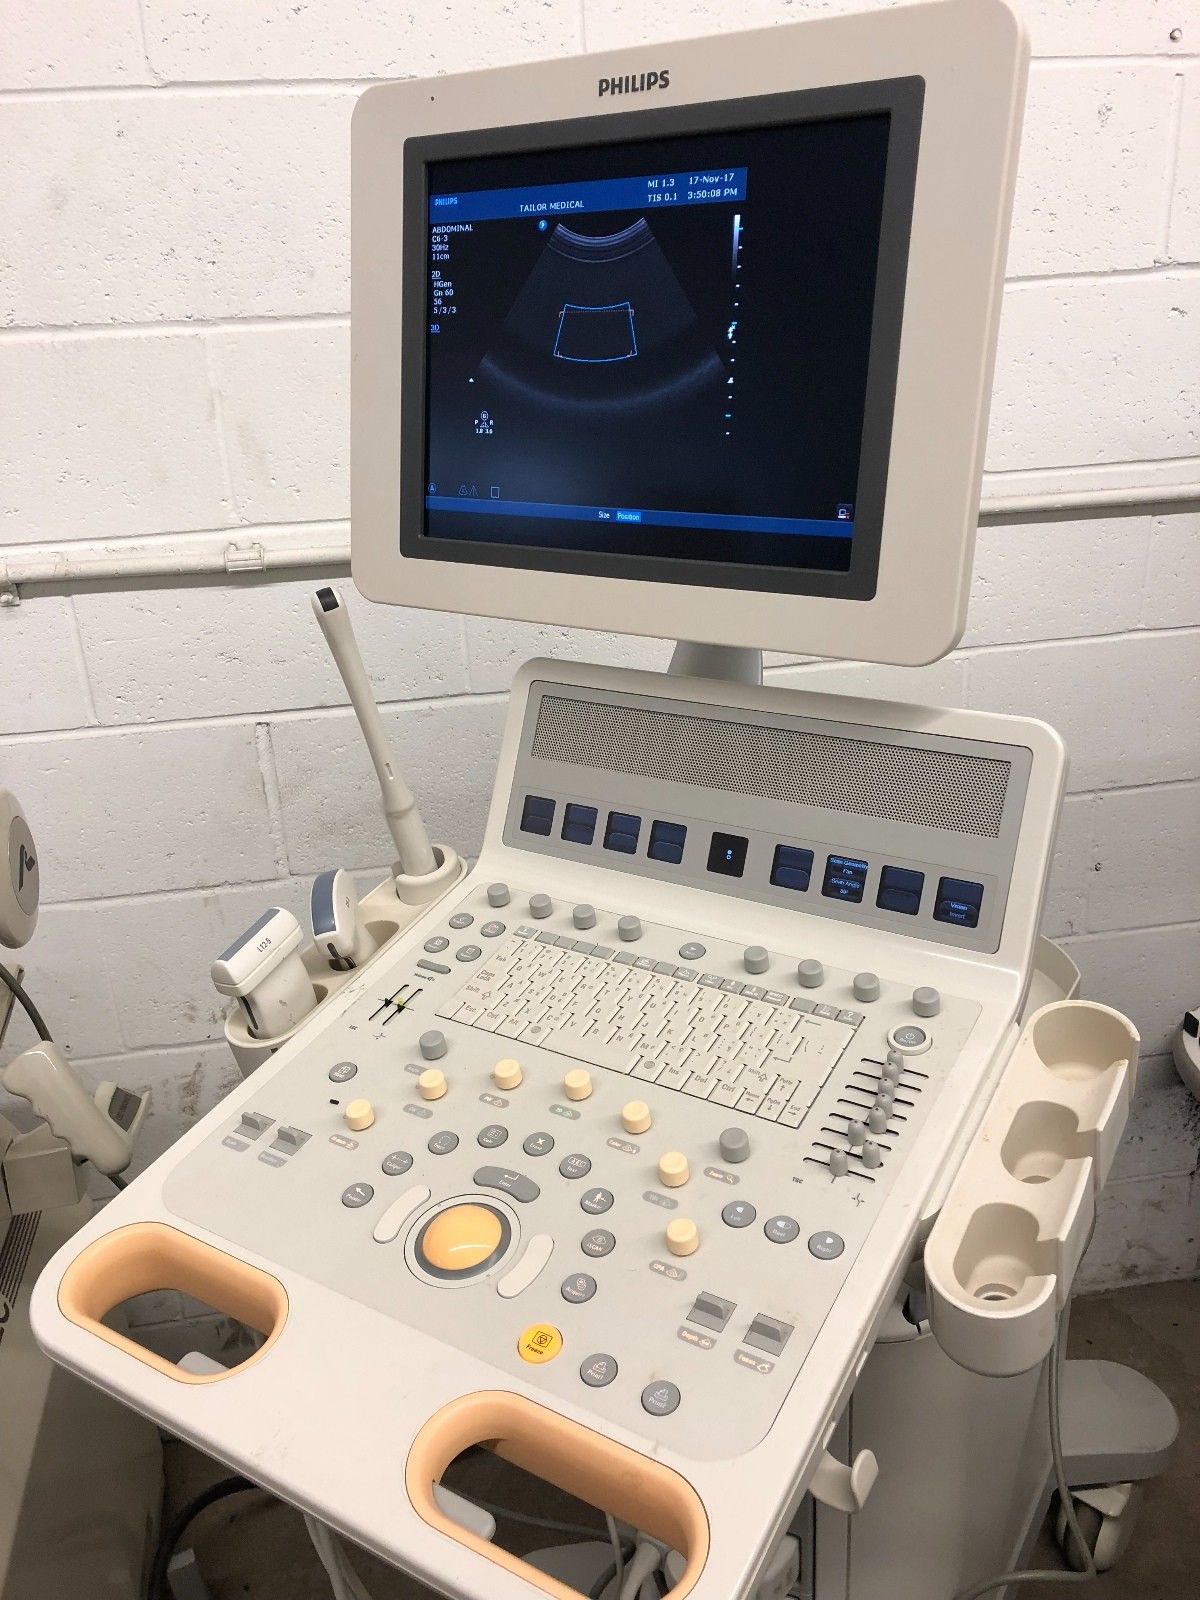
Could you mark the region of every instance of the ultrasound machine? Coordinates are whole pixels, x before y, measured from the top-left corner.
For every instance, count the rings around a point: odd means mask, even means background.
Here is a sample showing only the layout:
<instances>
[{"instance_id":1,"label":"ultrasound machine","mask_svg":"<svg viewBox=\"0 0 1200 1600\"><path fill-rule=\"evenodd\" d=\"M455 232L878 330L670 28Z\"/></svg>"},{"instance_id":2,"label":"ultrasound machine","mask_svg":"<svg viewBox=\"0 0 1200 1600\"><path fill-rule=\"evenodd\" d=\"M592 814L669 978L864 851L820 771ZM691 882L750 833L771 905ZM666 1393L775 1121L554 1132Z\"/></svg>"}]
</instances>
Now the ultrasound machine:
<instances>
[{"instance_id":1,"label":"ultrasound machine","mask_svg":"<svg viewBox=\"0 0 1200 1600\"><path fill-rule=\"evenodd\" d=\"M670 1595L676 1600L949 1600L1005 1591L1058 1493L1063 1548L1076 1566L1104 1565L1127 1532L1139 1485L1162 1468L1175 1427L1169 1404L1136 1372L1061 1358L1069 1296L1133 1091L1139 1038L1126 1017L1075 997L1078 975L1038 930L1067 763L1060 737L1041 721L958 710L764 683L761 650L913 667L943 657L964 629L1028 57L1026 34L1003 0L940 0L729 36L367 88L353 117L352 556L354 582L369 601L679 640L667 673L533 659L514 676L483 845L473 863L428 836L374 706L341 598L321 588L313 604L362 722L398 853L395 873L360 900L346 872L317 879L311 940L291 913L271 908L213 965L243 1083L58 1251L37 1284L32 1325L55 1360L300 1508L320 1526L460 1600ZM462 1453L483 1448L611 1516L634 1548L619 1572L563 1551L518 1556L442 1477ZM243 1360L170 1362L137 1344L113 1313L134 1295L180 1289L252 1330Z\"/></svg>"}]
</instances>

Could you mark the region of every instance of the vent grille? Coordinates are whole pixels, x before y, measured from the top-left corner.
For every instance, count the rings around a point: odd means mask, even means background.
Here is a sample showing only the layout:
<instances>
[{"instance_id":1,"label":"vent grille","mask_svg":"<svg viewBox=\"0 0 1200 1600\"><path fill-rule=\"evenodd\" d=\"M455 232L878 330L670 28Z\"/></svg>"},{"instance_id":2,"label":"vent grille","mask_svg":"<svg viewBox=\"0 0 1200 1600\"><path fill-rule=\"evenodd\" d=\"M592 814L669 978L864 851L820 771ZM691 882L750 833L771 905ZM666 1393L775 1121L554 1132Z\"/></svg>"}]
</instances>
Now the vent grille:
<instances>
[{"instance_id":1,"label":"vent grille","mask_svg":"<svg viewBox=\"0 0 1200 1600\"><path fill-rule=\"evenodd\" d=\"M844 812L865 817L916 824L987 838L999 836L1011 765L1006 760L813 732L802 728L711 719L650 708L546 695L541 701L531 752L537 759Z\"/></svg>"}]
</instances>

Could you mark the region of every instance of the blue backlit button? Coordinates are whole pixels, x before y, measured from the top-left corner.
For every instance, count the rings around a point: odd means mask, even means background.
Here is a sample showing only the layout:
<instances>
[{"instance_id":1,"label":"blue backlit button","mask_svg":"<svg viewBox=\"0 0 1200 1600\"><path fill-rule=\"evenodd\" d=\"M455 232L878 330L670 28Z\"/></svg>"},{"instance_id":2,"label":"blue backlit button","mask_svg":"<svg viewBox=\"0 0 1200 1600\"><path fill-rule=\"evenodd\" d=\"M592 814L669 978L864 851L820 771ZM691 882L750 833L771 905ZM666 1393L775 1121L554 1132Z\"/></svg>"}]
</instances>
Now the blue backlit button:
<instances>
[{"instance_id":1,"label":"blue backlit button","mask_svg":"<svg viewBox=\"0 0 1200 1600\"><path fill-rule=\"evenodd\" d=\"M560 1292L563 1299L569 1303L576 1304L587 1303L597 1292L597 1283L594 1277L585 1273L568 1275L560 1286Z\"/></svg>"},{"instance_id":2,"label":"blue backlit button","mask_svg":"<svg viewBox=\"0 0 1200 1600\"><path fill-rule=\"evenodd\" d=\"M502 1125L492 1123L482 1128L477 1135L477 1143L484 1148L495 1148L503 1144L508 1138L508 1129Z\"/></svg>"},{"instance_id":3,"label":"blue backlit button","mask_svg":"<svg viewBox=\"0 0 1200 1600\"><path fill-rule=\"evenodd\" d=\"M431 1136L427 1143L427 1148L430 1153L440 1156L448 1154L457 1148L459 1141L458 1134L448 1130L442 1130Z\"/></svg>"},{"instance_id":4,"label":"blue backlit button","mask_svg":"<svg viewBox=\"0 0 1200 1600\"><path fill-rule=\"evenodd\" d=\"M891 1047L905 1055L921 1054L930 1047L931 1039L926 1030L915 1024L907 1024L894 1028L888 1035L888 1042Z\"/></svg>"},{"instance_id":5,"label":"blue backlit button","mask_svg":"<svg viewBox=\"0 0 1200 1600\"><path fill-rule=\"evenodd\" d=\"M844 1252L845 1245L841 1236L833 1232L820 1232L812 1235L808 1241L808 1248L811 1255L820 1260L834 1260Z\"/></svg>"},{"instance_id":6,"label":"blue backlit button","mask_svg":"<svg viewBox=\"0 0 1200 1600\"><path fill-rule=\"evenodd\" d=\"M411 1154L401 1149L390 1153L384 1158L381 1164L382 1170L388 1176L402 1175L412 1167L413 1159Z\"/></svg>"},{"instance_id":7,"label":"blue backlit button","mask_svg":"<svg viewBox=\"0 0 1200 1600\"><path fill-rule=\"evenodd\" d=\"M876 903L879 908L908 915L916 915L919 909L925 875L919 871L886 865L882 869Z\"/></svg>"},{"instance_id":8,"label":"blue backlit button","mask_svg":"<svg viewBox=\"0 0 1200 1600\"><path fill-rule=\"evenodd\" d=\"M684 962L695 962L701 960L706 955L706 947L696 941L691 941L684 944L679 948L678 955Z\"/></svg>"},{"instance_id":9,"label":"blue backlit button","mask_svg":"<svg viewBox=\"0 0 1200 1600\"><path fill-rule=\"evenodd\" d=\"M549 1133L538 1131L527 1136L523 1143L523 1151L530 1156L542 1156L550 1152L554 1147L554 1139Z\"/></svg>"},{"instance_id":10,"label":"blue backlit button","mask_svg":"<svg viewBox=\"0 0 1200 1600\"><path fill-rule=\"evenodd\" d=\"M740 878L744 873L749 841L746 837L717 831L712 835L707 862L708 870L713 873Z\"/></svg>"},{"instance_id":11,"label":"blue backlit button","mask_svg":"<svg viewBox=\"0 0 1200 1600\"><path fill-rule=\"evenodd\" d=\"M984 886L979 883L947 877L942 877L939 882L933 915L935 919L954 925L973 928L978 925L984 894Z\"/></svg>"},{"instance_id":12,"label":"blue backlit button","mask_svg":"<svg viewBox=\"0 0 1200 1600\"><path fill-rule=\"evenodd\" d=\"M444 936L434 936L425 941L423 948L427 952L435 954L444 951L448 946L450 941Z\"/></svg>"},{"instance_id":13,"label":"blue backlit button","mask_svg":"<svg viewBox=\"0 0 1200 1600\"><path fill-rule=\"evenodd\" d=\"M770 880L772 885L802 892L808 890L814 858L814 852L799 847L780 844L775 849Z\"/></svg>"},{"instance_id":14,"label":"blue backlit button","mask_svg":"<svg viewBox=\"0 0 1200 1600\"><path fill-rule=\"evenodd\" d=\"M677 1409L681 1401L681 1393L677 1385L668 1381L658 1380L648 1385L642 1392L641 1401L644 1410L652 1416L661 1417L669 1415Z\"/></svg>"},{"instance_id":15,"label":"blue backlit button","mask_svg":"<svg viewBox=\"0 0 1200 1600\"><path fill-rule=\"evenodd\" d=\"M756 1208L748 1202L742 1201L734 1201L727 1204L721 1212L723 1222L728 1226L738 1229L744 1228L752 1224L756 1219Z\"/></svg>"},{"instance_id":16,"label":"blue backlit button","mask_svg":"<svg viewBox=\"0 0 1200 1600\"><path fill-rule=\"evenodd\" d=\"M604 840L604 848L622 853L631 854L636 853L642 820L635 814L622 813L613 811L608 816Z\"/></svg>"},{"instance_id":17,"label":"blue backlit button","mask_svg":"<svg viewBox=\"0 0 1200 1600\"><path fill-rule=\"evenodd\" d=\"M831 854L827 860L822 889L823 896L837 899L850 903L859 903L863 900L869 864L862 860Z\"/></svg>"},{"instance_id":18,"label":"blue backlit button","mask_svg":"<svg viewBox=\"0 0 1200 1600\"><path fill-rule=\"evenodd\" d=\"M615 1379L618 1369L617 1363L614 1357L606 1353L595 1353L586 1358L580 1368L580 1377L587 1386L597 1388L607 1386Z\"/></svg>"},{"instance_id":19,"label":"blue backlit button","mask_svg":"<svg viewBox=\"0 0 1200 1600\"><path fill-rule=\"evenodd\" d=\"M592 1164L590 1158L582 1154L569 1154L560 1161L559 1168L560 1174L565 1178L573 1180L581 1179L590 1172Z\"/></svg>"},{"instance_id":20,"label":"blue backlit button","mask_svg":"<svg viewBox=\"0 0 1200 1600\"><path fill-rule=\"evenodd\" d=\"M800 1228L797 1220L785 1215L778 1215L768 1219L764 1226L764 1233L769 1241L779 1244L786 1244L792 1242L799 1236Z\"/></svg>"},{"instance_id":21,"label":"blue backlit button","mask_svg":"<svg viewBox=\"0 0 1200 1600\"><path fill-rule=\"evenodd\" d=\"M548 837L551 833L556 802L551 798L529 795L525 797L522 810L521 831Z\"/></svg>"},{"instance_id":22,"label":"blue backlit button","mask_svg":"<svg viewBox=\"0 0 1200 1600\"><path fill-rule=\"evenodd\" d=\"M363 1182L357 1182L347 1187L343 1192L341 1197L342 1203L347 1208L356 1209L368 1204L373 1197L374 1191L370 1184Z\"/></svg>"},{"instance_id":23,"label":"blue backlit button","mask_svg":"<svg viewBox=\"0 0 1200 1600\"><path fill-rule=\"evenodd\" d=\"M561 837L569 842L587 846L593 843L598 813L596 807L575 803L568 803L565 808Z\"/></svg>"},{"instance_id":24,"label":"blue backlit button","mask_svg":"<svg viewBox=\"0 0 1200 1600\"><path fill-rule=\"evenodd\" d=\"M652 822L648 852L649 858L669 864L678 865L682 860L687 831L685 825L659 820Z\"/></svg>"},{"instance_id":25,"label":"blue backlit button","mask_svg":"<svg viewBox=\"0 0 1200 1600\"><path fill-rule=\"evenodd\" d=\"M615 1248L616 1240L614 1235L609 1230L597 1229L591 1231L583 1236L580 1246L584 1253L593 1258L600 1258L608 1255Z\"/></svg>"},{"instance_id":26,"label":"blue backlit button","mask_svg":"<svg viewBox=\"0 0 1200 1600\"><path fill-rule=\"evenodd\" d=\"M604 1188L590 1188L583 1195L580 1201L581 1209L591 1215L598 1215L607 1212L612 1206L614 1202L614 1197L612 1192Z\"/></svg>"}]
</instances>

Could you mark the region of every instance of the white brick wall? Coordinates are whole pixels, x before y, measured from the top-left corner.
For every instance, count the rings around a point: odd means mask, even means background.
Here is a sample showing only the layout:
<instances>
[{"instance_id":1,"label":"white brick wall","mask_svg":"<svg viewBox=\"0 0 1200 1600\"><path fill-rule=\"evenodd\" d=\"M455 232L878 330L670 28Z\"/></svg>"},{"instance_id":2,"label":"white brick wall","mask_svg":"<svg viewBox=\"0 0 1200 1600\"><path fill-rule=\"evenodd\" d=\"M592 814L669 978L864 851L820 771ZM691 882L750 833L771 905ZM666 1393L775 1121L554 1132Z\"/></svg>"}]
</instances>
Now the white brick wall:
<instances>
[{"instance_id":1,"label":"white brick wall","mask_svg":"<svg viewBox=\"0 0 1200 1600\"><path fill-rule=\"evenodd\" d=\"M836 0L520 0L501 6L271 0L0 0L0 146L8 156L0 253L0 375L5 469L0 478L0 546L286 526L303 539L342 534L348 511L348 122L358 83L768 23L835 8ZM308 875L334 859L381 872L390 854L369 767L308 610L308 584L244 581L36 598L0 612L0 777L22 796L42 846L48 906L25 960L48 1017L88 1072L155 1088L145 1162L226 1089L232 1077L206 972L213 953L265 903L302 908ZM1088 992L1130 1011L1147 1043L1138 1101L1085 1270L1091 1284L1192 1272L1198 1265L1197 1111L1164 1055L1177 1016L1200 995L1200 516L1135 514L983 529L967 637L951 659L920 671L772 661L773 680L1042 715L1062 730L1073 761L1045 924L1082 966ZM1035 50L987 463L993 473L1144 483L1200 465L1200 25L1186 0L1027 0ZM479 838L508 682L521 659L543 651L659 667L666 645L354 605L355 621L389 724L437 831L469 850Z\"/></svg>"}]
</instances>

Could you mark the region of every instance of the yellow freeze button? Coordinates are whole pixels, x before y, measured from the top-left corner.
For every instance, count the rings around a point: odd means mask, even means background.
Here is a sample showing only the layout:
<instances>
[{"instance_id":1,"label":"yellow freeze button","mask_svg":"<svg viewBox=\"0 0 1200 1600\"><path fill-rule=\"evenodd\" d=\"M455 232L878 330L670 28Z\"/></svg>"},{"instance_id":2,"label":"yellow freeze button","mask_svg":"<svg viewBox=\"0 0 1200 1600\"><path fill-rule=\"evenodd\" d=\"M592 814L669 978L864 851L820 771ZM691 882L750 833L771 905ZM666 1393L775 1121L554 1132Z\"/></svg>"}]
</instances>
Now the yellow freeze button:
<instances>
[{"instance_id":1,"label":"yellow freeze button","mask_svg":"<svg viewBox=\"0 0 1200 1600\"><path fill-rule=\"evenodd\" d=\"M526 1328L518 1340L517 1344L518 1352L523 1360L535 1364L542 1364L551 1360L559 1354L564 1343L560 1331L551 1325L543 1324L533 1324Z\"/></svg>"}]
</instances>

